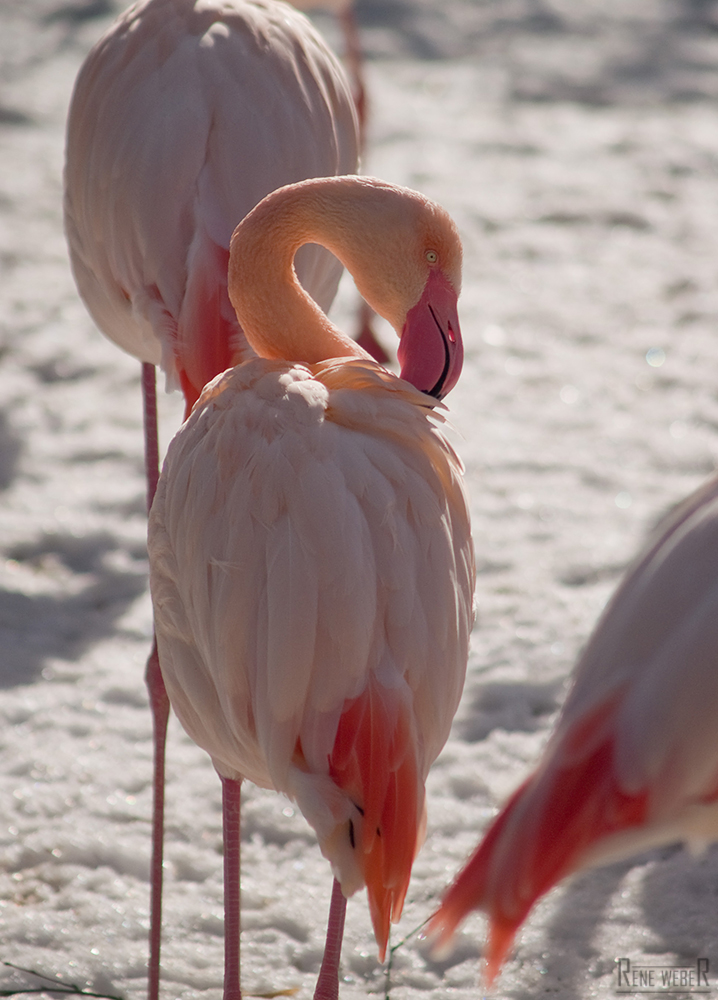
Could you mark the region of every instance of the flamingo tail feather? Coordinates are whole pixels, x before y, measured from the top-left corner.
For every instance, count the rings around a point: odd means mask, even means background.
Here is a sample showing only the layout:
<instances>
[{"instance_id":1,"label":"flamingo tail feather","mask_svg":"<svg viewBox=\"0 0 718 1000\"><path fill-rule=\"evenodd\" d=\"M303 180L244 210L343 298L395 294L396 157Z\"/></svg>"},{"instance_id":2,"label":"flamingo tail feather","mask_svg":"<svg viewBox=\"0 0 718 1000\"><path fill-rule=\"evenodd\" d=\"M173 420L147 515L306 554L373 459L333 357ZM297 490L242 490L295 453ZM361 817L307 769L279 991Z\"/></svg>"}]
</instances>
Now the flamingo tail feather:
<instances>
[{"instance_id":1,"label":"flamingo tail feather","mask_svg":"<svg viewBox=\"0 0 718 1000\"><path fill-rule=\"evenodd\" d=\"M615 710L616 698L611 698L577 721L561 743L565 754L551 757L547 766L531 776L514 793L489 828L485 836L446 894L441 906L429 923L427 934L435 940L437 949L446 949L457 926L473 908L485 911L489 918L489 938L485 954L485 979L489 985L498 973L519 928L538 899L567 875L581 868L586 851L599 840L625 829L644 824L648 807L648 793L626 794L618 785L614 765L614 737L605 727Z\"/></svg>"},{"instance_id":2,"label":"flamingo tail feather","mask_svg":"<svg viewBox=\"0 0 718 1000\"><path fill-rule=\"evenodd\" d=\"M417 764L411 714L404 700L393 690L385 689L378 683L371 682L359 697L347 702L340 720L334 747L330 759L330 773L333 779L352 798L362 818L356 844L367 887L370 911L381 960L385 957L391 921L397 921L401 914L413 863L423 829L422 820L424 803L423 786Z\"/></svg>"}]
</instances>

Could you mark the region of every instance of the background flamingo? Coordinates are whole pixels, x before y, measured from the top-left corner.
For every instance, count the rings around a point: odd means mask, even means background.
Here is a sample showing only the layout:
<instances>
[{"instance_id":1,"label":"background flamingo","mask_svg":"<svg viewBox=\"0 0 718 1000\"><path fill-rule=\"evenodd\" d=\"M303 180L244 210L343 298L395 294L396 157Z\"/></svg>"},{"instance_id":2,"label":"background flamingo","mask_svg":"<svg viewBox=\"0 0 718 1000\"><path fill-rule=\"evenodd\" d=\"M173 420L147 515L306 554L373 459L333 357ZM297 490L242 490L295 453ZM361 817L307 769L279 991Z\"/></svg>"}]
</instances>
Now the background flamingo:
<instances>
[{"instance_id":1,"label":"background flamingo","mask_svg":"<svg viewBox=\"0 0 718 1000\"><path fill-rule=\"evenodd\" d=\"M142 361L149 504L159 475L154 365L161 363L170 386L181 386L189 410L207 380L251 354L227 297L226 280L229 240L233 227L266 193L292 180L357 170L358 138L355 108L344 70L304 16L275 0L235 0L197 3L193 0L145 0L122 15L89 53L76 82L67 122L65 180L65 228L76 285L98 327L113 341ZM154 649L146 671L155 728L155 793L150 944L150 998L158 996L161 904L164 759L168 706ZM328 308L336 289L342 267L325 250L307 246L296 262L300 279L321 305Z\"/></svg>"},{"instance_id":2,"label":"background flamingo","mask_svg":"<svg viewBox=\"0 0 718 1000\"><path fill-rule=\"evenodd\" d=\"M149 552L160 661L172 704L189 735L210 754L223 783L225 850L225 999L239 997L239 799L241 778L284 792L296 801L314 829L336 877L317 997L336 998L345 898L365 884L381 958L386 951L390 919L398 920L425 822L424 780L447 737L463 684L471 625L474 578L473 553L460 462L436 426L437 418L429 397L382 369L357 345L333 326L299 286L291 268L294 254L308 240L329 247L349 269L366 299L400 333L405 359L417 351L442 361L446 344L459 340L456 304L462 254L455 228L444 211L416 193L367 178L331 178L294 184L269 196L237 227L230 250L230 295L248 340L258 355L210 383L170 447L150 517ZM416 381L440 396L449 387L431 366L412 367Z\"/></svg>"},{"instance_id":3,"label":"background flamingo","mask_svg":"<svg viewBox=\"0 0 718 1000\"><path fill-rule=\"evenodd\" d=\"M486 978L492 982L511 946L515 933L537 899L565 876L588 867L621 859L644 849L681 840L698 850L718 837L718 741L714 727L718 702L718 575L718 479L713 479L676 509L634 565L606 609L577 666L573 683L558 723L534 774L517 790L493 822L483 840L446 895L429 929L445 945L468 911L477 907L488 914L490 927L486 958Z\"/></svg>"},{"instance_id":4,"label":"background flamingo","mask_svg":"<svg viewBox=\"0 0 718 1000\"><path fill-rule=\"evenodd\" d=\"M248 351L226 296L226 265L231 229L264 195L292 179L355 171L357 164L356 117L344 71L305 18L276 0L245 0L197 5L194 0L149 0L123 14L90 53L78 77L68 118L65 215L74 276L97 325L117 344L143 360L163 366L171 385L180 383L190 404L210 378ZM341 268L325 252L312 247L297 261L298 274L323 308L332 301Z\"/></svg>"}]
</instances>

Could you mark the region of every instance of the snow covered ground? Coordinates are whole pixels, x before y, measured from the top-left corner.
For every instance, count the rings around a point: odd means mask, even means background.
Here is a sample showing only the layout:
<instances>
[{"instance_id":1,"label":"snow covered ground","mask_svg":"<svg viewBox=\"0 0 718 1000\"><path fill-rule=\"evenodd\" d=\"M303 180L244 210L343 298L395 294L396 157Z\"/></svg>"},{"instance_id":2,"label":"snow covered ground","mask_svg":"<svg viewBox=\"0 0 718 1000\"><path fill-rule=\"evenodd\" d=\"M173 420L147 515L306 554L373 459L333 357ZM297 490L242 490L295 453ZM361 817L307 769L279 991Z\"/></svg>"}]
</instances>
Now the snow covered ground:
<instances>
[{"instance_id":1,"label":"snow covered ground","mask_svg":"<svg viewBox=\"0 0 718 1000\"><path fill-rule=\"evenodd\" d=\"M429 778L429 830L395 942L420 924L502 800L528 770L549 732L573 661L630 556L655 520L712 472L718 459L717 341L718 155L718 6L710 0L364 0L358 4L368 50L372 118L367 172L426 191L452 211L465 241L465 274L461 313L467 356L462 381L449 399L457 446L466 462L479 570L479 611L465 693L451 739ZM84 54L122 4L101 0L0 0L0 887L0 959L134 1000L145 993L151 759L150 724L142 673L152 631L146 564L139 365L97 334L74 290L61 228L61 175L64 120L73 80ZM615 959L673 965L709 957L711 991L718 994L718 851L697 860L671 848L587 875L549 895L531 915L496 992L516 999L549 993L563 1000L615 995ZM244 986L249 994L295 988L309 998L318 968L330 888L330 873L303 818L277 795L248 787L243 818ZM163 997L217 999L222 989L222 909L219 783L207 759L173 723L168 754L168 817ZM364 898L350 901L344 956L344 998L390 993L394 1000L476 997L482 919L469 919L451 959L436 964L414 936L395 951L390 977L378 963ZM180 397L162 397L164 443L182 418ZM350 323L355 293L345 284L335 314ZM8 970L3 987L39 985L29 976ZM332 23L316 21L336 41Z\"/></svg>"}]
</instances>

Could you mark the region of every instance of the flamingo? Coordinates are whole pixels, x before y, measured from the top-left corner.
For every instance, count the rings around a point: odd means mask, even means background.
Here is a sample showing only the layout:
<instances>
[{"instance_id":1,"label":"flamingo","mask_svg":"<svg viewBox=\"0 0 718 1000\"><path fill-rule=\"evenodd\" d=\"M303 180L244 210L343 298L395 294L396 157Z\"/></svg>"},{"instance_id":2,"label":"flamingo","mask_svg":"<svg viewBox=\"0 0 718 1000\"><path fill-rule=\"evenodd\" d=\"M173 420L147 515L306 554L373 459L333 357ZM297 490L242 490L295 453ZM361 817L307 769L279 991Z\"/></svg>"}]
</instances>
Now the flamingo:
<instances>
[{"instance_id":1,"label":"flamingo","mask_svg":"<svg viewBox=\"0 0 718 1000\"><path fill-rule=\"evenodd\" d=\"M279 0L143 0L123 13L90 52L78 75L68 116L65 175L65 223L74 277L96 325L122 348L144 361L162 365L171 386L180 384L190 409L206 382L250 353L226 296L226 271L230 236L235 224L269 192L296 179L356 171L358 142L356 114L344 71L305 17ZM309 247L297 265L300 279L324 309L334 296L342 268L324 251Z\"/></svg>"},{"instance_id":2,"label":"flamingo","mask_svg":"<svg viewBox=\"0 0 718 1000\"><path fill-rule=\"evenodd\" d=\"M473 615L474 559L460 460L440 431L436 397L443 396L459 375L448 363L447 347L460 335L456 307L462 251L454 225L444 210L418 193L371 178L334 176L288 185L264 199L236 228L230 247L229 291L239 322L257 355L211 381L169 447L149 521L150 578L162 672L172 705L187 733L209 754L222 781L225 847L225 1000L239 999L239 798L242 779L288 794L312 825L335 876L324 955L315 998L335 1000L346 898L365 885L380 957L384 959L391 920L398 920L425 825L425 777L446 739L462 691ZM400 334L400 356L415 385L388 372L332 324L298 284L291 265L295 253L307 240L327 247L349 268L363 296Z\"/></svg>"},{"instance_id":3,"label":"flamingo","mask_svg":"<svg viewBox=\"0 0 718 1000\"><path fill-rule=\"evenodd\" d=\"M304 16L277 0L143 0L122 14L92 49L79 72L69 110L66 139L64 216L71 263L78 290L96 324L112 341L142 362L148 507L152 501L159 471L154 365L161 364L170 386L182 386L188 412L207 381L251 354L225 292L229 242L233 227L265 194L291 181L319 175L354 172L357 168L358 128L351 91L341 66ZM146 676L154 724L155 752L149 979L149 1000L157 1000L159 989L165 741L169 706L153 647ZM307 246L296 263L300 279L322 307L328 307L336 290L342 267L322 249Z\"/></svg>"},{"instance_id":4,"label":"flamingo","mask_svg":"<svg viewBox=\"0 0 718 1000\"><path fill-rule=\"evenodd\" d=\"M718 838L718 740L714 731L718 699L718 575L718 478L714 478L676 508L638 557L607 606L578 663L571 688L557 724L535 771L512 795L449 890L427 929L439 948L447 946L458 923L475 907L487 912L490 924L485 971L487 982L493 982L519 928L536 901L564 877L591 867L623 859L647 848L682 841L697 850Z\"/></svg>"}]
</instances>

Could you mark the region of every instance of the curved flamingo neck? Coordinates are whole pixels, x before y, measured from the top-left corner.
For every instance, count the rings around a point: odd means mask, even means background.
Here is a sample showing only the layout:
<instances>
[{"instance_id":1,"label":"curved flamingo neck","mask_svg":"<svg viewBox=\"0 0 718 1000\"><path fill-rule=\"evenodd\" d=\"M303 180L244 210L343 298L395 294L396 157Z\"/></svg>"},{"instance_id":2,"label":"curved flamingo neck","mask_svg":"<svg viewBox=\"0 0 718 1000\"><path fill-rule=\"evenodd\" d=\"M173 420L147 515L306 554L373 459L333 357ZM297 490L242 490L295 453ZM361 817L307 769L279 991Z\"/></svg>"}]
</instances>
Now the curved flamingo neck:
<instances>
[{"instance_id":1,"label":"curved flamingo neck","mask_svg":"<svg viewBox=\"0 0 718 1000\"><path fill-rule=\"evenodd\" d=\"M293 264L296 252L304 243L317 243L328 248L344 262L352 239L352 232L336 209L337 197L327 197L321 186L285 188L264 200L236 228L230 247L229 278L229 294L240 324L252 348L262 357L314 363L333 358L370 358L369 354L335 326L299 284ZM340 194L340 189L334 185L332 194Z\"/></svg>"}]
</instances>

